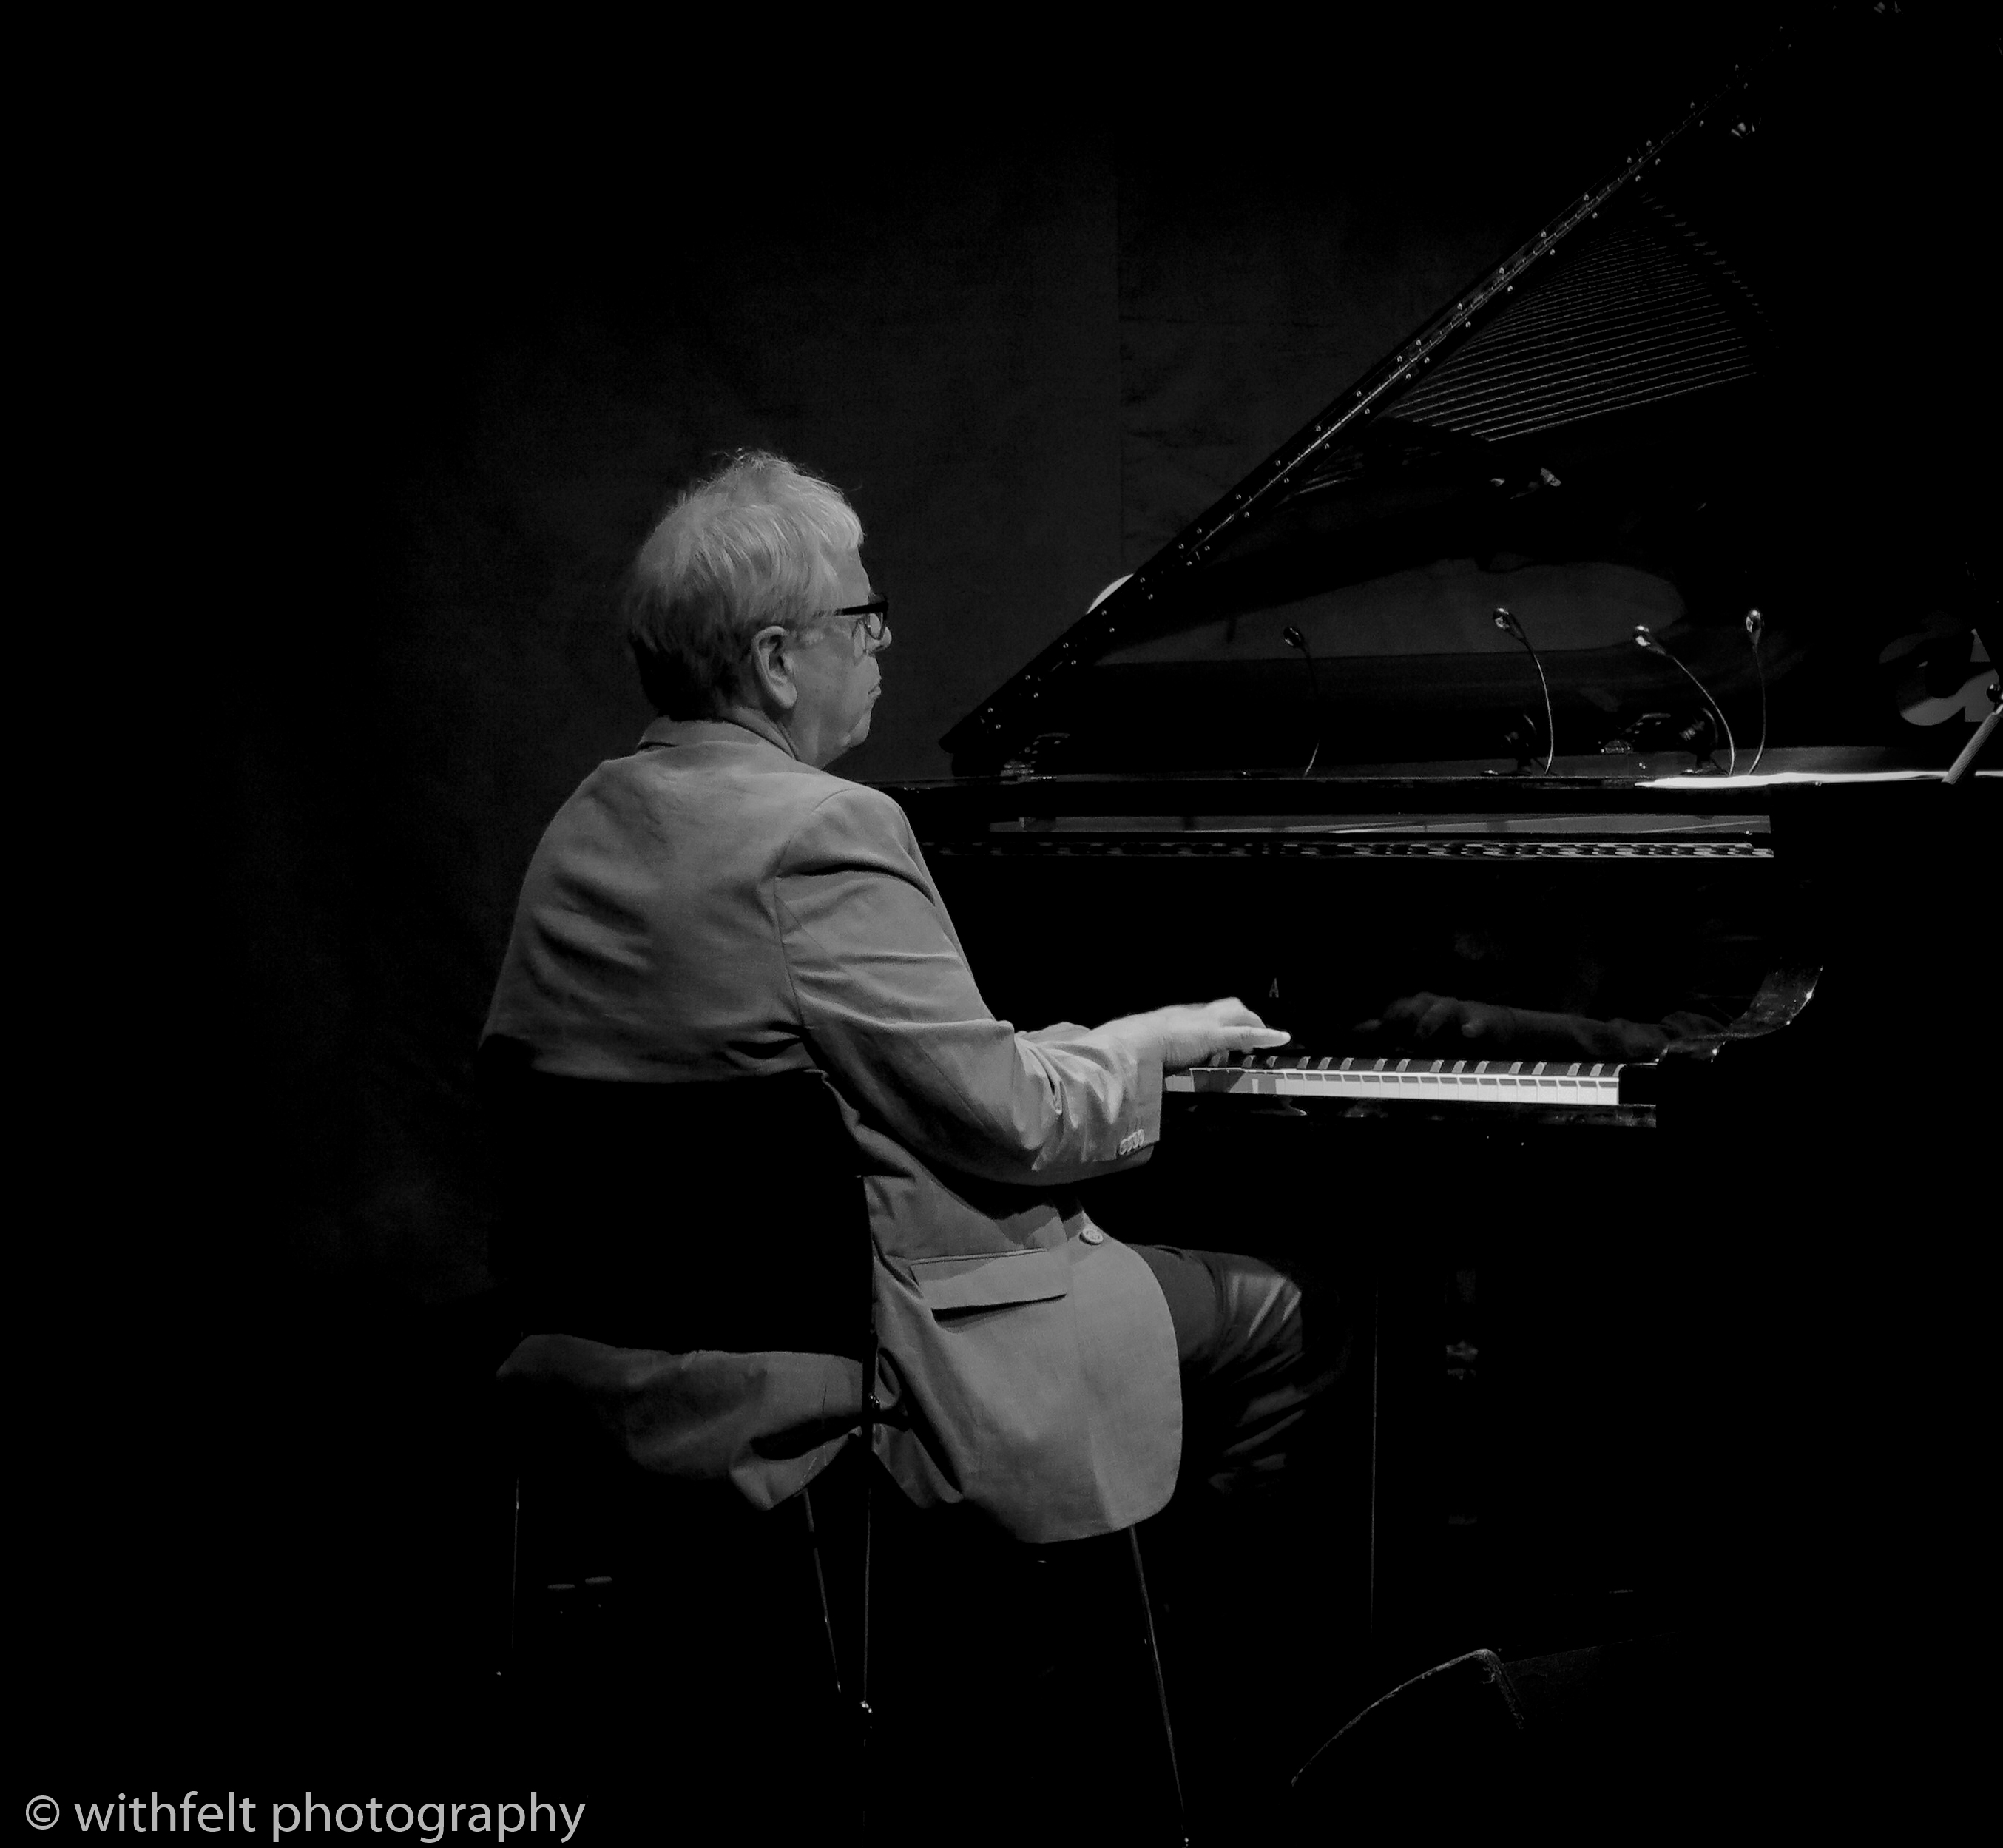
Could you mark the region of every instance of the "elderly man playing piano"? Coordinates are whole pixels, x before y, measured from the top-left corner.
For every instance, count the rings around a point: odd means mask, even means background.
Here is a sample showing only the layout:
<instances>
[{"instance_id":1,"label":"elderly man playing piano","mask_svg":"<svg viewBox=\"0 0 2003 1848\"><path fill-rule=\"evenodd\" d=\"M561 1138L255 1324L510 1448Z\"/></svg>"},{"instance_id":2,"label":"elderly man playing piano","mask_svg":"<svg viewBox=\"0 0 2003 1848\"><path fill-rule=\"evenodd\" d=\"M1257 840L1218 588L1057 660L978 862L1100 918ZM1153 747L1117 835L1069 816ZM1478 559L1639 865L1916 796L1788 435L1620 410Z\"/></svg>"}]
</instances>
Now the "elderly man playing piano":
<instances>
[{"instance_id":1,"label":"elderly man playing piano","mask_svg":"<svg viewBox=\"0 0 2003 1848\"><path fill-rule=\"evenodd\" d=\"M869 733L891 629L860 555L862 528L839 492L774 457L747 453L686 491L640 551L628 591L629 642L658 717L632 754L600 765L558 812L532 860L487 1030L527 1049L535 1069L560 1076L677 1084L809 1071L825 1076L867 1181L883 1378L907 1402L880 1437L884 1463L916 1501L968 1500L1023 1539L1044 1543L1126 1528L1161 1509L1180 1479L1224 1496L1273 1478L1313 1395L1296 1286L1249 1258L1119 1244L1090 1223L1075 1184L1146 1160L1159 1134L1163 1070L1285 1041L1235 999L1174 1006L1102 1024L1019 1031L988 1012L904 814L891 799L827 768ZM732 1427L757 1440L729 1472L742 1488L785 1443L783 1405ZM981 1273L982 1314L932 1314L944 1279L963 1298L970 1272ZM753 1498L774 1500L798 1483L778 1472Z\"/></svg>"}]
</instances>

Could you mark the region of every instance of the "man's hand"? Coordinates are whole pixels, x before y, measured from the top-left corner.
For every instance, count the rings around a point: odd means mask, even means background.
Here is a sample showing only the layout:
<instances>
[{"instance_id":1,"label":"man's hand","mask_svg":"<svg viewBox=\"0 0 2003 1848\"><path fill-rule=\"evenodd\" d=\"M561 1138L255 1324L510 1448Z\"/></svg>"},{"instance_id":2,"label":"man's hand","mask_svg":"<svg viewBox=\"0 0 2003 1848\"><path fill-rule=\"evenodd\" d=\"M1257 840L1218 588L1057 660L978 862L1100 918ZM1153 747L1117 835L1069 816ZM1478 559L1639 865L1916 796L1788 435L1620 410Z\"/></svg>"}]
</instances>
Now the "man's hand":
<instances>
[{"instance_id":1,"label":"man's hand","mask_svg":"<svg viewBox=\"0 0 2003 1848\"><path fill-rule=\"evenodd\" d=\"M1099 1031L1124 1041L1142 1059L1158 1059L1164 1068L1172 1069L1197 1064L1234 1052L1272 1048L1286 1044L1291 1035L1283 1031L1266 1027L1258 1017L1234 996L1204 1004L1171 1006L1107 1023Z\"/></svg>"},{"instance_id":2,"label":"man's hand","mask_svg":"<svg viewBox=\"0 0 2003 1848\"><path fill-rule=\"evenodd\" d=\"M1452 1039L1487 1042L1498 1048L1508 1045L1516 1034L1519 1023L1514 1010L1486 1003L1465 1001L1423 992L1390 1003L1379 1017L1360 1023L1355 1030L1360 1034L1403 1044L1424 1044L1443 1034Z\"/></svg>"}]
</instances>

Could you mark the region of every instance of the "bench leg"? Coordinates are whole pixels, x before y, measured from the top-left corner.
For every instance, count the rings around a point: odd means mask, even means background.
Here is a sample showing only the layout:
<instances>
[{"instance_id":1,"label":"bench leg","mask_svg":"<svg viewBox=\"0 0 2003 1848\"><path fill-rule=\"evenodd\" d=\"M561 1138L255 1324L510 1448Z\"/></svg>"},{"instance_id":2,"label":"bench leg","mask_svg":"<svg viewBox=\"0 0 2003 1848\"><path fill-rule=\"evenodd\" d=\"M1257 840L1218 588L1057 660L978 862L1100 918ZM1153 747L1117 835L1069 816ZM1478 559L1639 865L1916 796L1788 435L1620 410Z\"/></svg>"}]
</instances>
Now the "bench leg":
<instances>
[{"instance_id":1,"label":"bench leg","mask_svg":"<svg viewBox=\"0 0 2003 1848\"><path fill-rule=\"evenodd\" d=\"M1180 1838L1186 1848L1189 1839L1187 1813L1151 1599L1148 1594L1137 1528L1128 1528L1130 1555L1141 1606L1146 1648L1151 1668Z\"/></svg>"}]
</instances>

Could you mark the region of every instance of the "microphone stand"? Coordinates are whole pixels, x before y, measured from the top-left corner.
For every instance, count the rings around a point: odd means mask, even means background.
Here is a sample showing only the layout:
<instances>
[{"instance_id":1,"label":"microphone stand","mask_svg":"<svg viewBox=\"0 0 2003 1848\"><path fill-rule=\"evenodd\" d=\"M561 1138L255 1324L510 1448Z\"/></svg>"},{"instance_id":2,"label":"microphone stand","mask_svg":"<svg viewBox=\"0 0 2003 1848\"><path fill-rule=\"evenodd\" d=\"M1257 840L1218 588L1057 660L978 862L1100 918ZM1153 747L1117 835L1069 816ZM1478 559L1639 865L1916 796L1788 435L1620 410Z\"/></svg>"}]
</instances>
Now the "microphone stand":
<instances>
[{"instance_id":1,"label":"microphone stand","mask_svg":"<svg viewBox=\"0 0 2003 1848\"><path fill-rule=\"evenodd\" d=\"M1767 691L1760 647L1765 619L1757 607L1749 609L1744 621L1758 679L1760 695L1760 726L1758 747L1749 774L1757 774L1763 758L1768 733Z\"/></svg>"},{"instance_id":2,"label":"microphone stand","mask_svg":"<svg viewBox=\"0 0 2003 1848\"><path fill-rule=\"evenodd\" d=\"M1552 773L1555 749L1554 717L1548 681L1537 653L1520 621L1507 607L1497 606L1493 618L1496 627L1507 633L1524 646L1539 674L1547 717L1547 761L1540 774L1547 776Z\"/></svg>"},{"instance_id":3,"label":"microphone stand","mask_svg":"<svg viewBox=\"0 0 2003 1848\"><path fill-rule=\"evenodd\" d=\"M1637 625L1634 638L1638 646L1670 662L1692 683L1715 717L1727 742L1729 753L1728 775L1736 774L1736 742L1721 708L1704 684L1681 661L1657 639L1646 625Z\"/></svg>"},{"instance_id":4,"label":"microphone stand","mask_svg":"<svg viewBox=\"0 0 2003 1848\"><path fill-rule=\"evenodd\" d=\"M1311 698L1316 729L1315 742L1310 757L1301 775L1303 779L1311 773L1319 755L1321 742L1321 721L1318 682L1315 662L1302 631L1296 626L1288 624L1283 632L1283 639L1287 646L1299 653L1307 666L1310 681Z\"/></svg>"}]
</instances>

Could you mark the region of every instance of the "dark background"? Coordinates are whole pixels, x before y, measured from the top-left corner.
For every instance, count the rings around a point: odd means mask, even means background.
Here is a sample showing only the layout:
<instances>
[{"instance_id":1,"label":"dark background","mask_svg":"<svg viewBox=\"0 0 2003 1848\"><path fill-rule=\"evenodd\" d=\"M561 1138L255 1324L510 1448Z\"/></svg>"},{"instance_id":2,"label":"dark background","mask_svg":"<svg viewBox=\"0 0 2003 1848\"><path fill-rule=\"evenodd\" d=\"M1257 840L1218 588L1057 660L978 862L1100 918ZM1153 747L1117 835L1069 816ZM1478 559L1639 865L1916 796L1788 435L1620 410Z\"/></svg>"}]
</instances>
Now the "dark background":
<instances>
[{"instance_id":1,"label":"dark background","mask_svg":"<svg viewBox=\"0 0 2003 1848\"><path fill-rule=\"evenodd\" d=\"M850 493L897 621L876 735L841 768L863 780L942 775L938 736L1284 435L1762 36L1755 15L1676 7L1594 23L1379 29L1337 44L1192 43L1058 82L977 52L925 81L835 59L816 84L730 105L731 65L680 65L665 100L615 46L537 67L392 58L355 81L260 86L258 103L172 110L87 187L117 233L99 287L86 333L111 376L144 376L131 403L79 413L120 436L119 506L166 513L142 540L173 600L117 586L95 639L114 691L97 733L92 832L113 870L70 935L93 972L43 997L93 1055L54 1083L69 1209L37 1234L31 1288L32 1682L56 1737L168 1756L175 1740L368 1736L392 1686L442 1689L489 1647L499 1557L483 1407L496 1342L483 1258L488 1219L469 1066L523 866L548 815L594 763L626 750L648 718L610 611L610 586L674 489L721 450L750 443L786 453ZM1955 41L1907 18L1945 126L1966 107ZM1903 253L1946 298L1970 272L1967 247ZM1903 362L1858 321L1849 389ZM1845 260L1897 243L1880 200Z\"/></svg>"}]
</instances>

